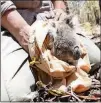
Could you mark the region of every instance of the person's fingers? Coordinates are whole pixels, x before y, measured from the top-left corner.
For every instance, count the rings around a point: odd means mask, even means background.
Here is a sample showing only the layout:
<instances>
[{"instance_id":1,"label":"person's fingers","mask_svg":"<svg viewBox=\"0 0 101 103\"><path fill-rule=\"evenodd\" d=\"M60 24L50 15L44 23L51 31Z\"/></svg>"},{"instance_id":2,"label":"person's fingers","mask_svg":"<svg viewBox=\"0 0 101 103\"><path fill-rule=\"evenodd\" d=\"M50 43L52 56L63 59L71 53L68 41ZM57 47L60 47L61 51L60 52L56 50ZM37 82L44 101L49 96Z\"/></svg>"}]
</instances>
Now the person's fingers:
<instances>
[{"instance_id":1,"label":"person's fingers","mask_svg":"<svg viewBox=\"0 0 101 103\"><path fill-rule=\"evenodd\" d=\"M55 16L55 14L52 10L49 12L52 18L56 17Z\"/></svg>"},{"instance_id":2,"label":"person's fingers","mask_svg":"<svg viewBox=\"0 0 101 103\"><path fill-rule=\"evenodd\" d=\"M52 18L52 17L50 13L51 12L46 11L45 10L44 14L46 18Z\"/></svg>"},{"instance_id":3,"label":"person's fingers","mask_svg":"<svg viewBox=\"0 0 101 103\"><path fill-rule=\"evenodd\" d=\"M46 11L43 13L39 13L37 16L37 20L41 20L46 21L47 19L51 19L54 18L54 13L51 11Z\"/></svg>"},{"instance_id":4,"label":"person's fingers","mask_svg":"<svg viewBox=\"0 0 101 103\"><path fill-rule=\"evenodd\" d=\"M55 21L59 21L59 19L61 15L61 13L59 12L57 12L54 19Z\"/></svg>"},{"instance_id":5,"label":"person's fingers","mask_svg":"<svg viewBox=\"0 0 101 103\"><path fill-rule=\"evenodd\" d=\"M62 13L63 12L59 9L55 9L54 12L54 16L55 14L54 19L54 20L58 21Z\"/></svg>"},{"instance_id":6,"label":"person's fingers","mask_svg":"<svg viewBox=\"0 0 101 103\"><path fill-rule=\"evenodd\" d=\"M67 17L67 13L61 9L55 9L54 12L55 15L54 20L58 21L62 21L63 20Z\"/></svg>"},{"instance_id":7,"label":"person's fingers","mask_svg":"<svg viewBox=\"0 0 101 103\"><path fill-rule=\"evenodd\" d=\"M60 17L59 18L60 21L64 20L66 17L67 16L66 13L61 13Z\"/></svg>"}]
</instances>

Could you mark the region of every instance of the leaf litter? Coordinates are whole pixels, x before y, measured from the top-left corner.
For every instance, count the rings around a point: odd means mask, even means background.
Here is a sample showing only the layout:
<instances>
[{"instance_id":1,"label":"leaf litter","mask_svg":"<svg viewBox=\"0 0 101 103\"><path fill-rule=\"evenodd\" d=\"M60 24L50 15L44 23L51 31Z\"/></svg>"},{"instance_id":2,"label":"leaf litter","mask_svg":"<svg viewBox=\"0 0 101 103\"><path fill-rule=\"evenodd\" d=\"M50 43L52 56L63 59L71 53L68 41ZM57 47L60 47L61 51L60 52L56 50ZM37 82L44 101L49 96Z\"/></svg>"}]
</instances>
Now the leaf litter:
<instances>
[{"instance_id":1,"label":"leaf litter","mask_svg":"<svg viewBox=\"0 0 101 103\"><path fill-rule=\"evenodd\" d=\"M78 94L73 92L71 88L69 86L67 92L57 91L59 90L53 90L51 81L48 85L43 84L41 81L38 81L36 84L36 85L38 93L38 96L33 99L34 102L101 102L101 87L100 83L101 79L101 63L97 63L99 64L96 64L92 66L92 70L89 74L89 75L92 80L92 85L90 89L82 93L78 93Z\"/></svg>"}]
</instances>

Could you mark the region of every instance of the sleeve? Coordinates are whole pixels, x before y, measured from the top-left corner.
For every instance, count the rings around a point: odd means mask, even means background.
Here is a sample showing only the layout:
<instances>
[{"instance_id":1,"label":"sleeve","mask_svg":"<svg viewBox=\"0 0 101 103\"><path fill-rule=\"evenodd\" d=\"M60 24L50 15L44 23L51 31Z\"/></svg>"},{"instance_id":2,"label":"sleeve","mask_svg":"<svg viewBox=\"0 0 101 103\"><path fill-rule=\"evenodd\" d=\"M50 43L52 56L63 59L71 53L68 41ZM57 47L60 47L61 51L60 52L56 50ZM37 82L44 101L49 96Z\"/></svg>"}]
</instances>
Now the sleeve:
<instances>
[{"instance_id":1,"label":"sleeve","mask_svg":"<svg viewBox=\"0 0 101 103\"><path fill-rule=\"evenodd\" d=\"M9 0L10 1L1 0L1 16L8 10L12 9L16 9L16 7L13 2Z\"/></svg>"}]
</instances>

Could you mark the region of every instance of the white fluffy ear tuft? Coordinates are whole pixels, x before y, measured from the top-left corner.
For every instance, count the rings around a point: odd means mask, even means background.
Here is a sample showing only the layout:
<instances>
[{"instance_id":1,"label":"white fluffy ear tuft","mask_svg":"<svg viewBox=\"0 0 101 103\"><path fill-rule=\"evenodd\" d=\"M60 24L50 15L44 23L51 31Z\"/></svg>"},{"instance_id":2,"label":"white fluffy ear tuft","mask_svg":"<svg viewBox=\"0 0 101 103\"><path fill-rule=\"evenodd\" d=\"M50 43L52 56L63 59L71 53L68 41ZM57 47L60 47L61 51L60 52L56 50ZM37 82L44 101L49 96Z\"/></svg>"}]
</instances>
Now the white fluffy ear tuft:
<instances>
[{"instance_id":1,"label":"white fluffy ear tuft","mask_svg":"<svg viewBox=\"0 0 101 103\"><path fill-rule=\"evenodd\" d=\"M71 20L73 24L74 28L79 27L80 23L79 22L78 15L74 15L72 18L72 20Z\"/></svg>"}]
</instances>

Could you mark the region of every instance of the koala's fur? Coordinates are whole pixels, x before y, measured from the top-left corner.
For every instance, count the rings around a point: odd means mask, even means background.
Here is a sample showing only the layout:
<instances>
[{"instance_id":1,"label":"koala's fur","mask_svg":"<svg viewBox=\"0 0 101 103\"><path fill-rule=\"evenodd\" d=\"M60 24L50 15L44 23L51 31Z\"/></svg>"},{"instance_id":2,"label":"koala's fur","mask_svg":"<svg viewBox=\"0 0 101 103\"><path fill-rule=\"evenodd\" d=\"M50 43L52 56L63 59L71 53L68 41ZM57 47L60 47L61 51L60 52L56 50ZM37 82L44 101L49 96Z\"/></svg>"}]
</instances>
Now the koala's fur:
<instances>
[{"instance_id":1,"label":"koala's fur","mask_svg":"<svg viewBox=\"0 0 101 103\"><path fill-rule=\"evenodd\" d=\"M74 30L73 25L71 21L72 21L72 18L70 17L65 17L67 18L63 18L65 19L61 21L57 21L54 25L54 28L56 25L57 30L57 34L54 38L53 46L52 47L52 51L53 55L54 55L59 59L63 60L67 62L72 62L74 60L78 60L80 58L81 52L80 47L80 43L77 37L77 35Z\"/></svg>"}]
</instances>

